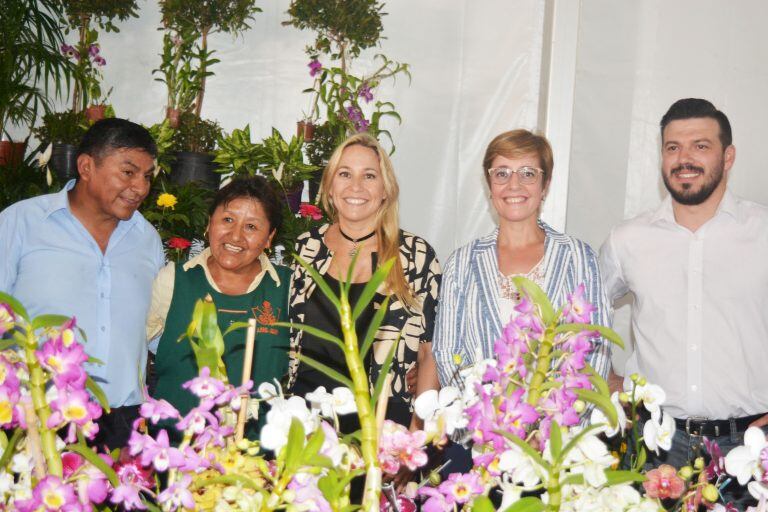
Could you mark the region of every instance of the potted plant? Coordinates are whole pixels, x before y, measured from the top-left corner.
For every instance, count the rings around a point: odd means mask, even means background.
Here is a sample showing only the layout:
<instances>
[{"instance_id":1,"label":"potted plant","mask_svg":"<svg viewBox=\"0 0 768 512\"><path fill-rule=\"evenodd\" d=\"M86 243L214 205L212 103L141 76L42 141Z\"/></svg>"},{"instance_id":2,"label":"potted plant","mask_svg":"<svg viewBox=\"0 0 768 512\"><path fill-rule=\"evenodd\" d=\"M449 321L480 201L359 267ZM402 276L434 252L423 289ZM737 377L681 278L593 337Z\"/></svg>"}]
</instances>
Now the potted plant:
<instances>
[{"instance_id":1,"label":"potted plant","mask_svg":"<svg viewBox=\"0 0 768 512\"><path fill-rule=\"evenodd\" d=\"M286 141L277 129L273 128L271 136L258 143L251 142L250 130L248 126L242 130L234 130L230 136L220 138L215 161L222 166L218 172L253 175L258 174L267 178L285 198L286 202L293 213L298 212L305 180L311 178L318 167L305 163L302 148L303 141L301 137L292 137L290 141Z\"/></svg>"},{"instance_id":2,"label":"potted plant","mask_svg":"<svg viewBox=\"0 0 768 512\"><path fill-rule=\"evenodd\" d=\"M187 112L180 115L180 124L174 135L172 148L175 153L171 169L170 180L176 184L182 184L190 182L197 182L210 189L217 189L220 182L220 177L217 173L213 154L217 140L221 134L221 127L214 121L201 119L192 112Z\"/></svg>"},{"instance_id":3,"label":"potted plant","mask_svg":"<svg viewBox=\"0 0 768 512\"><path fill-rule=\"evenodd\" d=\"M219 61L211 57L215 51L208 49L208 37L218 32L236 35L250 28L248 24L254 14L261 11L255 4L255 0L160 0L164 27L175 32L176 36L187 42L194 41L197 66L193 71L190 66L188 78L195 82L194 114L200 118L207 78L212 75L209 67ZM173 81L169 82L167 74L165 80L169 88L169 98ZM182 62L184 55L178 57L178 62ZM169 101L168 108L173 108L173 104ZM183 47L179 45L178 52L182 51Z\"/></svg>"},{"instance_id":4,"label":"potted plant","mask_svg":"<svg viewBox=\"0 0 768 512\"><path fill-rule=\"evenodd\" d=\"M87 117L94 121L103 118L106 98L108 94L102 97L101 82L103 78L101 69L106 63L106 59L101 55L97 29L93 25L108 32L119 32L114 20L124 21L130 17L137 17L138 6L135 0L66 0L64 3L68 20L68 31L77 31L78 39L74 45L63 45L62 50L75 64L75 84L72 95L72 111L77 112L91 108Z\"/></svg>"},{"instance_id":5,"label":"potted plant","mask_svg":"<svg viewBox=\"0 0 768 512\"><path fill-rule=\"evenodd\" d=\"M77 178L77 162L76 157L77 147L88 128L89 124L83 112L68 111L60 113L48 113L43 116L43 124L34 130L36 137L41 141L52 145L50 165L59 182L65 183L70 179Z\"/></svg>"},{"instance_id":6,"label":"potted plant","mask_svg":"<svg viewBox=\"0 0 768 512\"><path fill-rule=\"evenodd\" d=\"M198 66L195 62L197 55L194 51L194 44L196 37L196 31L189 27L182 27L176 30L167 27L164 34L162 59L160 67L154 70L152 74L158 74L162 76L154 79L167 85L167 94L166 117L169 122L169 126L175 129L179 127L181 113L192 109L201 84L197 72ZM210 59L199 67L209 68L215 63L214 59Z\"/></svg>"},{"instance_id":7,"label":"potted plant","mask_svg":"<svg viewBox=\"0 0 768 512\"><path fill-rule=\"evenodd\" d=\"M27 141L10 141L10 125L33 125L41 108L47 112L49 105L48 93L53 92L56 96L69 87L69 81L72 75L72 66L59 52L59 47L64 38L57 21L62 14L61 4L54 0L4 0L0 22L0 165L18 166L23 159Z\"/></svg>"}]
</instances>

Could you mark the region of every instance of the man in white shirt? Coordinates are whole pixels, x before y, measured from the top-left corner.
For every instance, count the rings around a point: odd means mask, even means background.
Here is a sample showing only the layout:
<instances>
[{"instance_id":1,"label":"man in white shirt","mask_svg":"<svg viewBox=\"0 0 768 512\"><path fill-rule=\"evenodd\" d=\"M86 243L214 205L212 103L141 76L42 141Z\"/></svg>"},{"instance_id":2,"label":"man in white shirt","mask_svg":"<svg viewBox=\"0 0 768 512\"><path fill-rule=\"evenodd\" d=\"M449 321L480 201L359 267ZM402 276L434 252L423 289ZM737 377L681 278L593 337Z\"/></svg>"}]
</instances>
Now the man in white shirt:
<instances>
[{"instance_id":1,"label":"man in white shirt","mask_svg":"<svg viewBox=\"0 0 768 512\"><path fill-rule=\"evenodd\" d=\"M658 209L646 212L615 227L601 249L601 266L609 301L630 293L634 296L632 328L637 346L627 365L627 374L636 371L664 389L667 396L664 411L675 418L677 429L671 450L656 460L680 467L699 454L702 436L717 440L724 452L741 443L744 430L751 425L768 425L768 312L768 208L736 197L727 190L727 179L736 155L728 118L708 101L700 99L682 99L673 104L661 120L662 150L662 176L669 195Z\"/></svg>"}]
</instances>

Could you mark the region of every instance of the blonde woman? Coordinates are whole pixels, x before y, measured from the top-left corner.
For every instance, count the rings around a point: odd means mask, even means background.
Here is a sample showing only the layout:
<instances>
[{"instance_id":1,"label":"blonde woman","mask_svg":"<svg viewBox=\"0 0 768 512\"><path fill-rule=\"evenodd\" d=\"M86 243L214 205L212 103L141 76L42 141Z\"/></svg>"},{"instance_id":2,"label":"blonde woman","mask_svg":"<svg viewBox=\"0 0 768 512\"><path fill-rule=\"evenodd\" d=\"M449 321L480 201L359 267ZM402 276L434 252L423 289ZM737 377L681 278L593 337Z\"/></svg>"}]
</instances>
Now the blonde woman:
<instances>
[{"instance_id":1,"label":"blonde woman","mask_svg":"<svg viewBox=\"0 0 768 512\"><path fill-rule=\"evenodd\" d=\"M357 264L352 274L350 297L353 305L379 264L397 256L394 266L369 307L358 318L356 326L361 343L374 314L387 294L392 295L367 361L370 382L375 383L385 359L393 344L398 343L390 372L392 377L387 417L412 429L419 423L411 411L412 398L424 391L439 388L435 362L432 355L431 344L441 272L434 250L426 241L399 228L398 213L399 188L388 156L376 140L366 132L349 137L335 150L324 172L320 187L321 202L333 222L301 235L297 240L296 253L311 265L337 290L339 280L345 278L353 257L357 254ZM297 360L297 354L302 353L348 375L342 350L330 343L303 332L297 332L292 341L289 385L294 393L303 396L322 385L329 391L340 384ZM303 269L297 264L293 276L290 314L292 321L310 325L341 337L339 317L335 309ZM409 393L405 374L415 365L419 365L415 393ZM354 429L354 418L347 426L344 430Z\"/></svg>"}]
</instances>

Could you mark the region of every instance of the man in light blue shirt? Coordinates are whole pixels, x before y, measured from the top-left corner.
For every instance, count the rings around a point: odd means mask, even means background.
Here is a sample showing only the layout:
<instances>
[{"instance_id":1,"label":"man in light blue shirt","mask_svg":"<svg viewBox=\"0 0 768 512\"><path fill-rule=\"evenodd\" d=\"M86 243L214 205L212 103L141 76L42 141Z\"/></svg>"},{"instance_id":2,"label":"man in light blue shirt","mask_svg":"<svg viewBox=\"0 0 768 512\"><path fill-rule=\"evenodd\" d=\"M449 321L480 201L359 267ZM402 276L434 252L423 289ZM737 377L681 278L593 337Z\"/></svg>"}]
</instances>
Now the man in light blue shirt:
<instances>
[{"instance_id":1,"label":"man in light blue shirt","mask_svg":"<svg viewBox=\"0 0 768 512\"><path fill-rule=\"evenodd\" d=\"M155 229L136 210L149 191L157 154L156 146L148 131L135 123L120 119L106 119L93 125L84 136L78 150L79 179L70 181L60 192L20 201L0 213L0 290L15 296L33 316L44 313L74 316L86 335L85 349L89 355L102 361L104 365L88 364L86 370L105 391L113 411L99 420L99 442L112 447L123 445L130 431L130 424L142 399L142 382L147 355L145 327L153 279L164 261L161 239Z\"/></svg>"}]
</instances>

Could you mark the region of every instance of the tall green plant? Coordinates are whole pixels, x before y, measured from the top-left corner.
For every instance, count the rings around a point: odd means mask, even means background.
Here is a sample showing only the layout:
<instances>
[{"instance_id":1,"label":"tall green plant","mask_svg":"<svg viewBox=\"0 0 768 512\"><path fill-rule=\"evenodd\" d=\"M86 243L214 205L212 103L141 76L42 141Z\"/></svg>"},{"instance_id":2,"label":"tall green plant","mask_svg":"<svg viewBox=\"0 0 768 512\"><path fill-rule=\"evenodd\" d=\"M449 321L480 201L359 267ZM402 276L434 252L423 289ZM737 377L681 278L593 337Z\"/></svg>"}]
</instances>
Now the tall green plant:
<instances>
[{"instance_id":1,"label":"tall green plant","mask_svg":"<svg viewBox=\"0 0 768 512\"><path fill-rule=\"evenodd\" d=\"M59 51L63 41L63 35L58 20L63 14L61 4L55 0L3 0L0 12L0 136L7 135L10 125L33 125L41 108L46 111L50 108L49 95L58 96L69 91L73 67Z\"/></svg>"}]
</instances>

